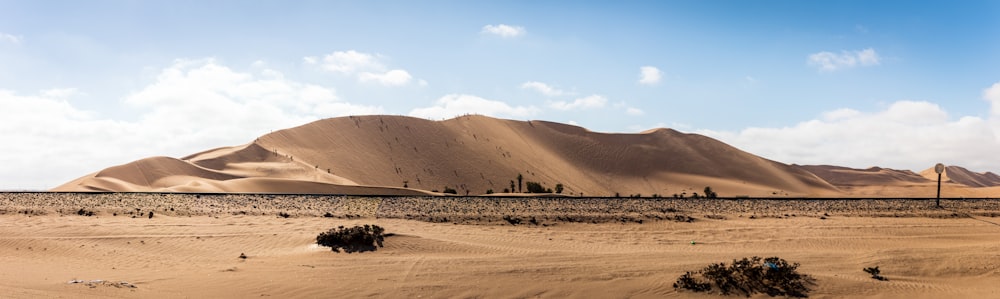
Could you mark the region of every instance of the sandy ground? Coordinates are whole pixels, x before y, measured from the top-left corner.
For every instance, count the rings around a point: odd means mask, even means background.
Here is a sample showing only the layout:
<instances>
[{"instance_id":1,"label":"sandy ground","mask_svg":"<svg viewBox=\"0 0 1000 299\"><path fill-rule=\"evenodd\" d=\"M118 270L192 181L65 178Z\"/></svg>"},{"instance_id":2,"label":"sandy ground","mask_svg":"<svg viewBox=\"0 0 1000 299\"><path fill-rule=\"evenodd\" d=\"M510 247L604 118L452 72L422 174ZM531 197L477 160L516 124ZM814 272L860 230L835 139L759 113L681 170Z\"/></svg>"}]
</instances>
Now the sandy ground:
<instances>
[{"instance_id":1,"label":"sandy ground","mask_svg":"<svg viewBox=\"0 0 1000 299\"><path fill-rule=\"evenodd\" d=\"M79 298L126 297L159 298L209 297L414 298L564 298L611 298L716 297L676 290L671 285L681 273L747 256L776 256L801 264L799 270L816 278L812 298L993 298L1000 297L1000 209L997 200L945 201L946 210L929 210L927 201L668 201L571 202L536 199L452 199L444 201L321 197L207 196L112 194L104 195L0 194L0 293L6 298L66 297ZM334 226L377 223L393 234L377 252L335 253L314 244L315 235ZM860 269L878 265L889 281L875 281ZM540 218L536 226L525 221L518 226L494 217L501 215L523 219ZM432 211L456 221L413 221ZM79 207L97 212L92 217L76 215ZM239 213L250 209L256 199L262 212ZM678 214L695 218L692 222L673 221ZM465 211L483 211L478 221ZM275 210L293 214L288 218L277 216ZM328 211L338 217L321 217Z\"/></svg>"}]
</instances>

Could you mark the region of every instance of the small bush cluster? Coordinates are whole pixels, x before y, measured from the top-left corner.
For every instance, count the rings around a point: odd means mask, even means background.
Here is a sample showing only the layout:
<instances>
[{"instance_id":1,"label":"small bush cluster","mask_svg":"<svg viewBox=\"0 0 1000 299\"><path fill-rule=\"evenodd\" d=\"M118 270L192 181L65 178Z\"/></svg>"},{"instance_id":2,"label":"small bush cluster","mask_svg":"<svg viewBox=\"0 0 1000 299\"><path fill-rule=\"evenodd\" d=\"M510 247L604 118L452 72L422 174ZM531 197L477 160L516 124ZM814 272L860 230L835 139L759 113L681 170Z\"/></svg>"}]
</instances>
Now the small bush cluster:
<instances>
[{"instance_id":1,"label":"small bush cluster","mask_svg":"<svg viewBox=\"0 0 1000 299\"><path fill-rule=\"evenodd\" d=\"M880 271L878 266L875 267L867 267L863 269L863 271L871 275L872 278L878 280L882 281L886 281L889 279L885 277L880 275Z\"/></svg>"},{"instance_id":2,"label":"small bush cluster","mask_svg":"<svg viewBox=\"0 0 1000 299\"><path fill-rule=\"evenodd\" d=\"M679 277L672 287L678 289L684 289L699 292L705 292L717 289L723 296L732 294L748 296L758 293L763 293L774 296L806 297L810 290L808 286L813 283L813 279L807 275L801 274L797 272L798 263L790 264L783 259L776 257L771 257L764 259L755 256L734 261L729 267L724 263L712 264L699 271L693 272L687 272Z\"/></svg>"},{"instance_id":3,"label":"small bush cluster","mask_svg":"<svg viewBox=\"0 0 1000 299\"><path fill-rule=\"evenodd\" d=\"M318 245L331 247L332 251L338 252L342 249L348 253L368 251L374 251L379 247L383 247L384 235L384 229L376 225L366 225L362 226L356 226L348 228L341 226L319 234L316 239Z\"/></svg>"},{"instance_id":4,"label":"small bush cluster","mask_svg":"<svg viewBox=\"0 0 1000 299\"><path fill-rule=\"evenodd\" d=\"M530 181L529 181L525 183L528 191L528 193L553 193L553 190L549 189L546 189L541 183Z\"/></svg>"}]
</instances>

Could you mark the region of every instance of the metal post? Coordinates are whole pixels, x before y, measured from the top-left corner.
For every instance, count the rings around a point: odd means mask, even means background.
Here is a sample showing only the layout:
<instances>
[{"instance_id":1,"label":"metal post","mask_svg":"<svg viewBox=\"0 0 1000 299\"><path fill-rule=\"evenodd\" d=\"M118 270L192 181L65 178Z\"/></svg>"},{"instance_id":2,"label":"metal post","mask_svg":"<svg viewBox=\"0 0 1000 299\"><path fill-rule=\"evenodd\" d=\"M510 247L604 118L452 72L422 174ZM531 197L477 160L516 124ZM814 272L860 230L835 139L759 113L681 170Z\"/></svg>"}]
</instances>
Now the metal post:
<instances>
[{"instance_id":1,"label":"metal post","mask_svg":"<svg viewBox=\"0 0 1000 299\"><path fill-rule=\"evenodd\" d=\"M940 200L941 184L941 180L942 174L940 173L938 173L937 195L936 200L936 205L939 209L940 207Z\"/></svg>"},{"instance_id":2,"label":"metal post","mask_svg":"<svg viewBox=\"0 0 1000 299\"><path fill-rule=\"evenodd\" d=\"M942 174L945 170L945 165L941 164L942 163L937 163L934 168L936 173L938 174L937 194L936 199L936 207L940 209L940 204L941 182Z\"/></svg>"}]
</instances>

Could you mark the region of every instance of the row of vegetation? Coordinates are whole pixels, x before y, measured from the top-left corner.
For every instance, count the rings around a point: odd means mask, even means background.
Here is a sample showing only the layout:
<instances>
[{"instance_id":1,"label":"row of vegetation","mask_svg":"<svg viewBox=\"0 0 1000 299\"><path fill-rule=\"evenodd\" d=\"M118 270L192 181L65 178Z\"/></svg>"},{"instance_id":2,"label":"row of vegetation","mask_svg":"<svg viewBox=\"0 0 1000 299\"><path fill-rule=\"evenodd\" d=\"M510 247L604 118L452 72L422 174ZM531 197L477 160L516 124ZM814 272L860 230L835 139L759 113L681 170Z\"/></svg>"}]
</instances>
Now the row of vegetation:
<instances>
[{"instance_id":1,"label":"row of vegetation","mask_svg":"<svg viewBox=\"0 0 1000 299\"><path fill-rule=\"evenodd\" d=\"M547 188L542 183L531 181L524 181L523 175L519 173L516 179L516 185L514 180L510 180L510 188L504 188L501 193L514 193L516 188L517 193L535 193L539 194L546 193L562 194L566 187L561 183L557 183L554 188ZM701 194L694 192L689 196L686 192L672 194L674 198L708 198L713 199L719 196L710 186L706 186ZM458 190L445 186L441 192L447 194L458 194ZM641 198L642 194L631 194L627 197L636 198ZM662 195L654 193L650 196L653 198L662 198ZM494 194L494 189L488 189L484 194ZM613 197L622 198L621 194L616 192ZM408 188L407 181L404 181L404 188ZM470 192L466 189L466 196ZM526 186L527 192L522 188ZM436 189L431 192L439 192Z\"/></svg>"}]
</instances>

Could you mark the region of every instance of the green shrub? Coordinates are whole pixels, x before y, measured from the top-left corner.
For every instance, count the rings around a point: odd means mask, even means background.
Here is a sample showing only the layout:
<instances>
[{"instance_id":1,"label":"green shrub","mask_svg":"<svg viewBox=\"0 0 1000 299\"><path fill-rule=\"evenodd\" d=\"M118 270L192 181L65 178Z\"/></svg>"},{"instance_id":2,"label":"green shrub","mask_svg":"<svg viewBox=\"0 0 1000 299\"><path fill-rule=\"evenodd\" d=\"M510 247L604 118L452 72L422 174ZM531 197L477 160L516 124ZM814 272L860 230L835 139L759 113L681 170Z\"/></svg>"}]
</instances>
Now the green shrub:
<instances>
[{"instance_id":1,"label":"green shrub","mask_svg":"<svg viewBox=\"0 0 1000 299\"><path fill-rule=\"evenodd\" d=\"M379 247L383 247L384 235L383 236L384 229L376 225L369 225L368 225L346 228L343 226L321 233L316 238L317 244L324 246L331 247L332 251L339 252L342 248L346 253L369 251L375 251Z\"/></svg>"},{"instance_id":2,"label":"green shrub","mask_svg":"<svg viewBox=\"0 0 1000 299\"><path fill-rule=\"evenodd\" d=\"M786 260L775 257L771 257L764 259L756 256L735 261L727 267L725 263L718 263L712 264L699 271L685 273L673 284L674 288L683 289L699 292L705 292L716 289L723 295L733 294L737 295L750 296L757 293L763 293L774 296L806 297L814 280L808 275L797 273L798 263L789 264Z\"/></svg>"}]
</instances>

